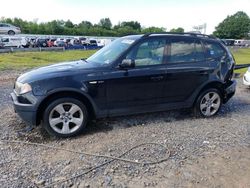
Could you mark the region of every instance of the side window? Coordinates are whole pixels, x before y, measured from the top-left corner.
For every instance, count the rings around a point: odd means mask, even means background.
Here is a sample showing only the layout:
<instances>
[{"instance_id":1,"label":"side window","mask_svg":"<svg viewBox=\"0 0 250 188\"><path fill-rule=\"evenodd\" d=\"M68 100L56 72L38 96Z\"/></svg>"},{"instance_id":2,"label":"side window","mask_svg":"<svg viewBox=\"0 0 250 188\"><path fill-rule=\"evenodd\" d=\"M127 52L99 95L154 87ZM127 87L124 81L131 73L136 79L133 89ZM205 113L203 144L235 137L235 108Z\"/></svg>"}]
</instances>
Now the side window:
<instances>
[{"instance_id":1,"label":"side window","mask_svg":"<svg viewBox=\"0 0 250 188\"><path fill-rule=\"evenodd\" d=\"M2 42L9 42L9 38L4 38L3 37Z\"/></svg>"},{"instance_id":2,"label":"side window","mask_svg":"<svg viewBox=\"0 0 250 188\"><path fill-rule=\"evenodd\" d=\"M209 42L210 41L206 42L207 54L208 59L212 59L225 58L227 53L226 52L222 46L217 43Z\"/></svg>"},{"instance_id":3,"label":"side window","mask_svg":"<svg viewBox=\"0 0 250 188\"><path fill-rule=\"evenodd\" d=\"M130 51L126 58L129 59L131 59L135 61L135 66L141 66L163 64L164 50L166 45L166 43L165 39L150 39L138 45Z\"/></svg>"},{"instance_id":4,"label":"side window","mask_svg":"<svg viewBox=\"0 0 250 188\"><path fill-rule=\"evenodd\" d=\"M188 62L192 62L196 61L196 54L195 45L195 41L187 40L177 39L175 39L171 41L170 46L170 51L169 56L170 54L169 63L175 63Z\"/></svg>"}]
</instances>

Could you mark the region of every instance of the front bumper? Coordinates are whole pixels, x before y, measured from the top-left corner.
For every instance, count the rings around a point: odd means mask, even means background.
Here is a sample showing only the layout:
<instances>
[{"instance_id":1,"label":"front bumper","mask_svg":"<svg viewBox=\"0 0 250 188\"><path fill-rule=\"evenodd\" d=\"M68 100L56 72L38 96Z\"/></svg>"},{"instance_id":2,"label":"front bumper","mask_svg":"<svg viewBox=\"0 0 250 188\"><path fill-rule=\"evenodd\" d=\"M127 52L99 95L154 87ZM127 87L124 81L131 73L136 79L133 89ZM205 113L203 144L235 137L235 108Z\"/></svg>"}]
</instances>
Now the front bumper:
<instances>
[{"instance_id":1,"label":"front bumper","mask_svg":"<svg viewBox=\"0 0 250 188\"><path fill-rule=\"evenodd\" d=\"M32 104L25 104L18 101L18 97L17 96L14 92L10 94L12 99L15 112L24 120L26 124L32 125L36 125L36 119L37 109L36 105Z\"/></svg>"},{"instance_id":2,"label":"front bumper","mask_svg":"<svg viewBox=\"0 0 250 188\"><path fill-rule=\"evenodd\" d=\"M235 80L231 80L233 81L228 82L225 87L224 104L225 103L234 95L236 91L236 87L237 83Z\"/></svg>"}]
</instances>

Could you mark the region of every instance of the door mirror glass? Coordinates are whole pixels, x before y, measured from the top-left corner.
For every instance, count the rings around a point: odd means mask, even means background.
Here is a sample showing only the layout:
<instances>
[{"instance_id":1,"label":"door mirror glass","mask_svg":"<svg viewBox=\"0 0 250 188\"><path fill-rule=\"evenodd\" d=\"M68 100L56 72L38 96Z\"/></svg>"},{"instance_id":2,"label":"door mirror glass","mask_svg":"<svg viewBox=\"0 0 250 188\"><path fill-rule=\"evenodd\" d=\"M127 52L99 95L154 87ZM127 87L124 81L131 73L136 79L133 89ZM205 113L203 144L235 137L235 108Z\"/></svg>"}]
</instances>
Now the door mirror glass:
<instances>
[{"instance_id":1,"label":"door mirror glass","mask_svg":"<svg viewBox=\"0 0 250 188\"><path fill-rule=\"evenodd\" d=\"M134 68L135 66L135 62L131 59L124 59L120 65L118 66L123 69L130 68Z\"/></svg>"}]
</instances>

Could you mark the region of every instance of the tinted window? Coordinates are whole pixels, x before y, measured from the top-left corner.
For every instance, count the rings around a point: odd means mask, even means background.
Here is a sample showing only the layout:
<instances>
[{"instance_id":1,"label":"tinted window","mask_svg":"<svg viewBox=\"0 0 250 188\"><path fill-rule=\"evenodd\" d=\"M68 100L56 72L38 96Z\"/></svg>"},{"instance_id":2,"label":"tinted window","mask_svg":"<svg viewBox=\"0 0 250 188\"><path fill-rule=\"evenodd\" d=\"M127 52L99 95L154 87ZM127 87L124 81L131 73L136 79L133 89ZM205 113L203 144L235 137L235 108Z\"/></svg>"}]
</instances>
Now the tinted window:
<instances>
[{"instance_id":1,"label":"tinted window","mask_svg":"<svg viewBox=\"0 0 250 188\"><path fill-rule=\"evenodd\" d=\"M0 24L0 27L9 27L9 25L5 24Z\"/></svg>"},{"instance_id":2,"label":"tinted window","mask_svg":"<svg viewBox=\"0 0 250 188\"><path fill-rule=\"evenodd\" d=\"M9 38L4 38L3 37L2 42L9 42Z\"/></svg>"},{"instance_id":3,"label":"tinted window","mask_svg":"<svg viewBox=\"0 0 250 188\"><path fill-rule=\"evenodd\" d=\"M194 41L174 39L173 41L172 39L170 46L171 46L170 51L170 57L169 62L172 63L188 62L192 62L196 60L195 42Z\"/></svg>"},{"instance_id":4,"label":"tinted window","mask_svg":"<svg viewBox=\"0 0 250 188\"><path fill-rule=\"evenodd\" d=\"M129 59L131 59L135 61L135 66L140 66L153 65L162 64L163 62L163 58L164 50L166 45L166 41L163 39L150 39L138 45L130 52L126 58Z\"/></svg>"},{"instance_id":5,"label":"tinted window","mask_svg":"<svg viewBox=\"0 0 250 188\"><path fill-rule=\"evenodd\" d=\"M207 41L209 42L206 42L207 53L207 57L210 59L212 59L221 58L226 56L226 51L224 49L220 44L211 42Z\"/></svg>"}]
</instances>

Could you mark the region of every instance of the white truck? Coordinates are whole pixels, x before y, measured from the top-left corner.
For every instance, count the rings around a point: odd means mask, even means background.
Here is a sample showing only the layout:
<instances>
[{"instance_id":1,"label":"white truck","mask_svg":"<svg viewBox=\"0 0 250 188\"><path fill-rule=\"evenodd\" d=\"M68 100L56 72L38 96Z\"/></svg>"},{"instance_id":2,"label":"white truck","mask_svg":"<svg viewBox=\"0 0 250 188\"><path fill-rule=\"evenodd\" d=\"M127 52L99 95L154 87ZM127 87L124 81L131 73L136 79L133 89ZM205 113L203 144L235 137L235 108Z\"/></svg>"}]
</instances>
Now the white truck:
<instances>
[{"instance_id":1,"label":"white truck","mask_svg":"<svg viewBox=\"0 0 250 188\"><path fill-rule=\"evenodd\" d=\"M1 40L1 42L5 48L13 47L20 48L28 47L28 40L24 37L2 37Z\"/></svg>"},{"instance_id":2,"label":"white truck","mask_svg":"<svg viewBox=\"0 0 250 188\"><path fill-rule=\"evenodd\" d=\"M234 45L237 46L242 46L249 47L250 45L250 40L235 40Z\"/></svg>"}]
</instances>

